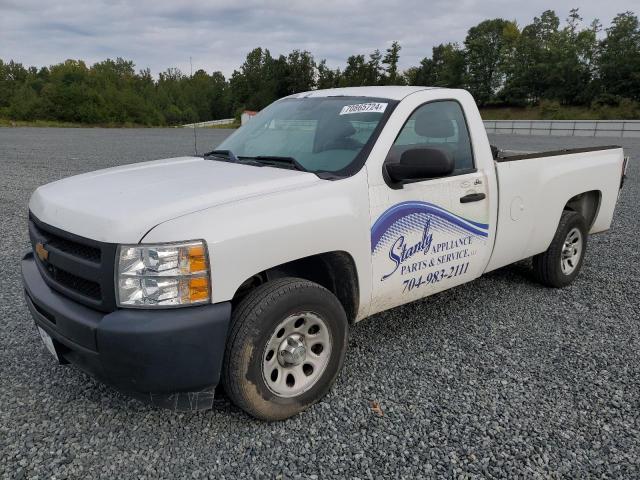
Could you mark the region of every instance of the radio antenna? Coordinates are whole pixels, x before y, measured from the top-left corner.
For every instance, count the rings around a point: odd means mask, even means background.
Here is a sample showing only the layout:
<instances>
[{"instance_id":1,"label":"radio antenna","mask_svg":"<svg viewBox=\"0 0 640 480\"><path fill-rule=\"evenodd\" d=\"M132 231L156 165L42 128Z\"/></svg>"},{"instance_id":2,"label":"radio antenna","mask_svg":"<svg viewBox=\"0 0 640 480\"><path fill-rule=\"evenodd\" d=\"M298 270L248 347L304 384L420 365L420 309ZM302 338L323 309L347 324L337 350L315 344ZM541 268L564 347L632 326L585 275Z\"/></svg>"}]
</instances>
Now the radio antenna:
<instances>
[{"instance_id":1,"label":"radio antenna","mask_svg":"<svg viewBox=\"0 0 640 480\"><path fill-rule=\"evenodd\" d=\"M194 148L195 156L198 156L197 147L197 139L196 122L193 123L194 143ZM192 83L193 81L193 69L192 58L190 55L190 76Z\"/></svg>"}]
</instances>

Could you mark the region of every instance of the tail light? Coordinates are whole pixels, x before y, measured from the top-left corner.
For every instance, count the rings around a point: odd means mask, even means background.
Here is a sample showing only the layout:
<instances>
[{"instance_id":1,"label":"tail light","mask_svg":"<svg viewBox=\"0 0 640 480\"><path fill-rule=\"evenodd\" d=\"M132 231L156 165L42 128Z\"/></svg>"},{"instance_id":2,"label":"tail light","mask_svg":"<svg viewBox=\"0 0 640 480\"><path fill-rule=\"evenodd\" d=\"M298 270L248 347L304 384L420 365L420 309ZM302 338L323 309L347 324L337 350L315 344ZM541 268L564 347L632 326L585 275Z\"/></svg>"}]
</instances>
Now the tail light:
<instances>
[{"instance_id":1,"label":"tail light","mask_svg":"<svg viewBox=\"0 0 640 480\"><path fill-rule=\"evenodd\" d=\"M620 185L620 189L622 189L627 175L627 170L629 161L629 157L624 157L623 161L621 177Z\"/></svg>"}]
</instances>

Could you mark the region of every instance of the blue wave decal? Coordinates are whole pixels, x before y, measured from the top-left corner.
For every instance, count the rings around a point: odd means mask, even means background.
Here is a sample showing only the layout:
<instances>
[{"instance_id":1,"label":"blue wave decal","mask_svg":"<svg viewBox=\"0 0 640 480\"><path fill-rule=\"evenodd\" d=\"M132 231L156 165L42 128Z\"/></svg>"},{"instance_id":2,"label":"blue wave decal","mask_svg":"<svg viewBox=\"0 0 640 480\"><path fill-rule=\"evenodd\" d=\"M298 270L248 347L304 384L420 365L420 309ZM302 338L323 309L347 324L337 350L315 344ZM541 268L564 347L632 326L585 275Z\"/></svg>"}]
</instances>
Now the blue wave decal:
<instances>
[{"instance_id":1,"label":"blue wave decal","mask_svg":"<svg viewBox=\"0 0 640 480\"><path fill-rule=\"evenodd\" d=\"M397 204L385 211L376 221L371 229L371 246L372 252L374 252L385 233L398 221L413 214L425 214L432 215L452 224L461 229L482 237L487 237L489 225L465 219L435 205L425 202L410 201Z\"/></svg>"}]
</instances>

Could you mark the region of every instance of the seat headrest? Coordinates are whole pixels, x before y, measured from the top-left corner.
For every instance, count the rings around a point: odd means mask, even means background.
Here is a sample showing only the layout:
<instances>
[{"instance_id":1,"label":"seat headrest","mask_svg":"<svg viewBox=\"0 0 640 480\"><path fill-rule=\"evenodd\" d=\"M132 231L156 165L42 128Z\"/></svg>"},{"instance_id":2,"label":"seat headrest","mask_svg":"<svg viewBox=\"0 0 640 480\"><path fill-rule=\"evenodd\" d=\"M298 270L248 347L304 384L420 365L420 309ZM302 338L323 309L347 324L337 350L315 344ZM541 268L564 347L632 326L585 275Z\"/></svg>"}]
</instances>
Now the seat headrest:
<instances>
[{"instance_id":1,"label":"seat headrest","mask_svg":"<svg viewBox=\"0 0 640 480\"><path fill-rule=\"evenodd\" d=\"M446 117L437 118L432 111L424 110L416 115L414 128L416 133L421 136L431 138L448 138L454 136L455 132L452 121Z\"/></svg>"},{"instance_id":2,"label":"seat headrest","mask_svg":"<svg viewBox=\"0 0 640 480\"><path fill-rule=\"evenodd\" d=\"M351 122L341 117L337 117L339 118L334 120L326 123L324 127L326 131L328 137L339 138L348 137L352 135L357 131Z\"/></svg>"},{"instance_id":3,"label":"seat headrest","mask_svg":"<svg viewBox=\"0 0 640 480\"><path fill-rule=\"evenodd\" d=\"M319 152L325 150L330 145L350 137L357 132L356 128L352 125L350 121L341 117L336 118L324 119L318 126L314 140L314 152Z\"/></svg>"}]
</instances>

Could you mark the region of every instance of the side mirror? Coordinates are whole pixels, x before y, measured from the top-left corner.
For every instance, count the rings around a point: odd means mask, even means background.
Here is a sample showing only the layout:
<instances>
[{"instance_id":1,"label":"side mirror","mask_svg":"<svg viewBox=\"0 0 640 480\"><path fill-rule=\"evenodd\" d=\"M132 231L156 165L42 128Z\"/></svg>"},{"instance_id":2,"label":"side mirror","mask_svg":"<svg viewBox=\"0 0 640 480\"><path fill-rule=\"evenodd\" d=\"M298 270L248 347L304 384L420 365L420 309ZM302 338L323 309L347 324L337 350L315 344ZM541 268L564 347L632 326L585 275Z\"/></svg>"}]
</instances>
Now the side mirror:
<instances>
[{"instance_id":1,"label":"side mirror","mask_svg":"<svg viewBox=\"0 0 640 480\"><path fill-rule=\"evenodd\" d=\"M455 167L454 162L451 156L443 151L435 148L419 147L405 150L401 155L398 163L389 163L385 164L386 171L390 179L394 182L399 183L446 176L452 173Z\"/></svg>"}]
</instances>

